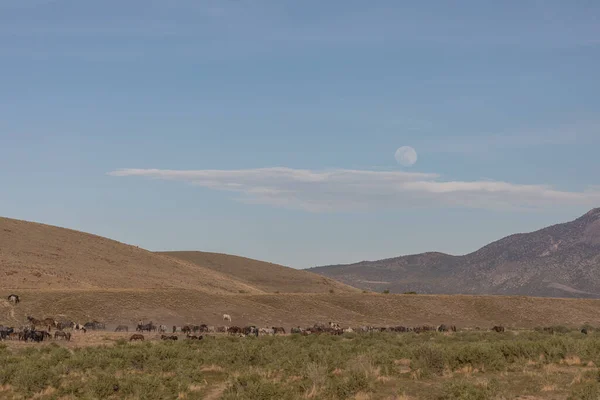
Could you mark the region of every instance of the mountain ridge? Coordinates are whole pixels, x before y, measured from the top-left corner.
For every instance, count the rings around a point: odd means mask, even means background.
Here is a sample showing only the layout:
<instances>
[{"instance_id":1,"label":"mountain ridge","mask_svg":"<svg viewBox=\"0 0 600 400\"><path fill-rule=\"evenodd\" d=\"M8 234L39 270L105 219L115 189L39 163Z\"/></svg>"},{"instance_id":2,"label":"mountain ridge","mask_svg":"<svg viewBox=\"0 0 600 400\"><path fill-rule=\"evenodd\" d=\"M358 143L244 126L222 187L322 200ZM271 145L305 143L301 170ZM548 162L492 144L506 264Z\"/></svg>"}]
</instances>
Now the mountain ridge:
<instances>
[{"instance_id":1,"label":"mountain ridge","mask_svg":"<svg viewBox=\"0 0 600 400\"><path fill-rule=\"evenodd\" d=\"M516 233L490 243L473 252L462 255L453 255L437 252L430 252L357 263L316 267L309 270L359 288L377 291L388 290L395 292L416 291L420 293L441 294L502 294L550 297L600 297L600 278L597 273L600 269L600 208L595 208L573 221L551 225L529 233Z\"/></svg>"}]
</instances>

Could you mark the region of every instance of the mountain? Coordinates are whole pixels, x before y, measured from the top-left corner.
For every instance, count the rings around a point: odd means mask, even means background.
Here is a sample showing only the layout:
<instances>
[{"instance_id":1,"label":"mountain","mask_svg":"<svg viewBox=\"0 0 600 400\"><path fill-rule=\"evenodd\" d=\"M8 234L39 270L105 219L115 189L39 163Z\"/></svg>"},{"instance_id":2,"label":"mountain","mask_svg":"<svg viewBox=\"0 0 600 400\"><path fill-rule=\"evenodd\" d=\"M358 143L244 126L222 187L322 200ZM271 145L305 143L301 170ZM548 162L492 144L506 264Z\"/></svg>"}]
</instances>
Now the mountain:
<instances>
[{"instance_id":1,"label":"mountain","mask_svg":"<svg viewBox=\"0 0 600 400\"><path fill-rule=\"evenodd\" d=\"M0 289L52 289L86 290L101 289L189 289L212 293L236 293L259 294L269 292L328 292L332 289L338 292L352 292L356 289L312 273L258 261L233 256L202 253L173 253L167 254L155 253L136 247L98 236L73 230L36 223L4 218L0 218Z\"/></svg>"},{"instance_id":2,"label":"mountain","mask_svg":"<svg viewBox=\"0 0 600 400\"><path fill-rule=\"evenodd\" d=\"M394 293L413 291L420 293L453 294L491 294L554 297L600 297L600 208L595 208L574 221L555 225L530 233L515 234L501 239L467 255L455 256L433 252L374 261L365 261L353 264L316 267L308 270L357 287L380 292L387 289Z\"/></svg>"}]
</instances>

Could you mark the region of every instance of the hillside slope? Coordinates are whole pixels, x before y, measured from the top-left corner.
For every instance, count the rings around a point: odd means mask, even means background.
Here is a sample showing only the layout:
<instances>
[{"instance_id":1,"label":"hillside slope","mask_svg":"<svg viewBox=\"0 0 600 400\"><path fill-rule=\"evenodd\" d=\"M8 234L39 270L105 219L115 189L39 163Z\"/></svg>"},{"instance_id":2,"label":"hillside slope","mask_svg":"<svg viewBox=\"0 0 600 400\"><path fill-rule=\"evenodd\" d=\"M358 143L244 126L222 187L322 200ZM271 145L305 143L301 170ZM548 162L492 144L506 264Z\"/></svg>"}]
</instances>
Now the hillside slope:
<instances>
[{"instance_id":1,"label":"hillside slope","mask_svg":"<svg viewBox=\"0 0 600 400\"><path fill-rule=\"evenodd\" d=\"M105 289L124 288L133 289L156 288L171 288L194 289L212 293L261 293L261 290L233 279L228 275L181 260L175 259L101 237L77 231L41 224L5 218L0 218L0 289Z\"/></svg>"},{"instance_id":2,"label":"hillside slope","mask_svg":"<svg viewBox=\"0 0 600 400\"><path fill-rule=\"evenodd\" d=\"M388 289L394 292L416 291L420 293L463 294L509 294L554 297L600 297L600 207L571 222L555 225L530 233L515 234L492 243L472 253L462 256L455 256L439 253L425 253L382 260L345 265L319 267L308 270L357 287L377 291Z\"/></svg>"},{"instance_id":3,"label":"hillside slope","mask_svg":"<svg viewBox=\"0 0 600 400\"><path fill-rule=\"evenodd\" d=\"M237 281L259 289L265 292L298 293L326 293L332 290L336 292L359 292L360 290L320 275L275 264L242 257L224 254L194 251L182 251L180 252L163 252L159 254L192 263L228 276Z\"/></svg>"},{"instance_id":4,"label":"hillside slope","mask_svg":"<svg viewBox=\"0 0 600 400\"><path fill-rule=\"evenodd\" d=\"M168 325L178 325L186 323L206 323L210 325L223 325L222 313L231 314L233 324L240 326L252 324L259 326L308 326L318 322L336 321L346 326L375 325L423 325L454 324L461 328L476 327L489 328L494 325L522 328L556 325L580 326L587 323L600 327L600 300L537 298L515 296L427 295L393 295L353 293L349 294L266 294L252 295L242 294L232 295L220 294L208 295L196 290L171 289L119 290L70 290L66 291L20 290L22 302L15 306L5 300L9 292L0 289L0 324L21 325L25 323L27 314L41 318L50 316L83 322L95 319L105 322L110 330L119 324L133 325L140 319Z\"/></svg>"}]
</instances>

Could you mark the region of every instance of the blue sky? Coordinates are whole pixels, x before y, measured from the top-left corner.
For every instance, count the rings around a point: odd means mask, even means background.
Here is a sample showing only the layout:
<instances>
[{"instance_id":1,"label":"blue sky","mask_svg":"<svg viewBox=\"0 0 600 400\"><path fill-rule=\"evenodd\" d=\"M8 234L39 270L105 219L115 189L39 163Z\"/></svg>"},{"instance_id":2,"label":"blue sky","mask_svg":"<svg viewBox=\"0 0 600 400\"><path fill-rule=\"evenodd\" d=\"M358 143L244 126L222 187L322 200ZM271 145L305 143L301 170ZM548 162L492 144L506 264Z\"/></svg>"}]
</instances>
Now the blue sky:
<instances>
[{"instance_id":1,"label":"blue sky","mask_svg":"<svg viewBox=\"0 0 600 400\"><path fill-rule=\"evenodd\" d=\"M432 250L463 254L502 236L576 218L600 203L600 78L600 3L593 1L508 1L410 2L394 1L106 0L101 2L56 0L0 0L0 215L80 229L155 250L177 249L214 251L238 254L298 267L381 258ZM412 167L398 164L393 155L400 146L412 146L419 156Z\"/></svg>"}]
</instances>

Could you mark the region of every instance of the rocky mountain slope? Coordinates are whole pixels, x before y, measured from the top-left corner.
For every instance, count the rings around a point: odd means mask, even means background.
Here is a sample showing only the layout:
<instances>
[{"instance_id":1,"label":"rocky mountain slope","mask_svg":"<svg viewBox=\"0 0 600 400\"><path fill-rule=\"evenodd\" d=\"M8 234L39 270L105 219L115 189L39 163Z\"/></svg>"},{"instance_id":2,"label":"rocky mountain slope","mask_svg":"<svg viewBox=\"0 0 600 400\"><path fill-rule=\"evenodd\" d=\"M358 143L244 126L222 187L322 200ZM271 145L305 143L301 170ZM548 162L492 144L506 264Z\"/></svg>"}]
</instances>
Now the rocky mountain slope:
<instances>
[{"instance_id":1,"label":"rocky mountain slope","mask_svg":"<svg viewBox=\"0 0 600 400\"><path fill-rule=\"evenodd\" d=\"M472 253L462 256L453 256L441 253L427 253L353 264L318 267L309 270L360 288L377 291L389 290L396 293L415 291L419 293L461 294L503 294L558 297L600 297L600 207L590 211L574 221L555 225L530 233L515 234L496 241Z\"/></svg>"}]
</instances>

